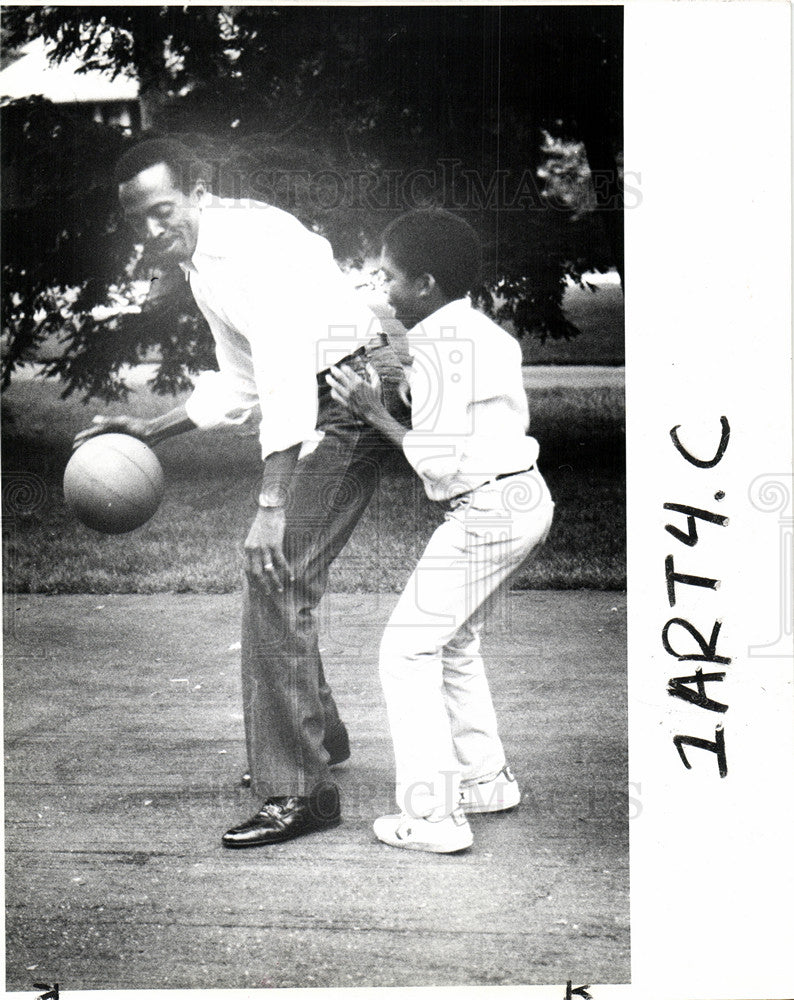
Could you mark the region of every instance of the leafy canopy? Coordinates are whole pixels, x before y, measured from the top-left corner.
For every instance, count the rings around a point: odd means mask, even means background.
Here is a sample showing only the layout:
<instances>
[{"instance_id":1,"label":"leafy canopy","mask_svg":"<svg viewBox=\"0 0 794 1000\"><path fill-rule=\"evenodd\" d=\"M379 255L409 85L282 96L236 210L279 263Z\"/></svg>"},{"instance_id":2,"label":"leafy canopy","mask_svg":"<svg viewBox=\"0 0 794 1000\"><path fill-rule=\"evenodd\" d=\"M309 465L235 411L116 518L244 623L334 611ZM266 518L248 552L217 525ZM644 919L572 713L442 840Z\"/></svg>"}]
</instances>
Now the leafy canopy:
<instances>
[{"instance_id":1,"label":"leafy canopy","mask_svg":"<svg viewBox=\"0 0 794 1000\"><path fill-rule=\"evenodd\" d=\"M622 266L622 220L619 167L622 139L621 10L615 7L219 7L129 6L10 6L4 14L3 41L7 50L39 36L51 44L53 61L78 53L85 68L136 74L147 133L181 134L212 164L217 194L264 199L285 208L329 237L339 260L357 261L377 247L378 235L393 216L410 208L440 203L466 217L483 236L486 264L480 302L521 336L568 337L576 333L559 310L567 276ZM119 366L155 354L161 359L157 384L162 390L183 387L187 373L212 364L211 341L202 320L179 282L138 313L94 307L131 297L130 281L146 276L146 262L134 263L131 237L120 217L111 178L113 161L132 138L39 99L6 103L3 109L3 325L6 343L5 374L60 330L67 348L47 369L64 377L68 391L109 397L122 391Z\"/></svg>"}]
</instances>

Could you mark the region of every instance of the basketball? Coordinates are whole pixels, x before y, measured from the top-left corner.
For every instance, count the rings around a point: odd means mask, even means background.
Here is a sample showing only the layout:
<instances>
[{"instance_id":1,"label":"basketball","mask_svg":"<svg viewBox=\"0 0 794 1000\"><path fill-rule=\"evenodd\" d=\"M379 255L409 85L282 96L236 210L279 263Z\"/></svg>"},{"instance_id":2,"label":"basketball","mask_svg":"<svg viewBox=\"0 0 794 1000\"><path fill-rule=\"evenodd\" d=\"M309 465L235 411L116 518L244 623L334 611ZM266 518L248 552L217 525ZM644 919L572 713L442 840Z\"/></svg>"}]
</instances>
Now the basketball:
<instances>
[{"instance_id":1,"label":"basketball","mask_svg":"<svg viewBox=\"0 0 794 1000\"><path fill-rule=\"evenodd\" d=\"M160 464L154 452L140 440L129 435L116 433L107 433L90 438L75 451L65 469L63 485L65 501L75 516L91 529L107 534L118 534L134 530L149 520L158 508L164 492L164 475Z\"/></svg>"}]
</instances>

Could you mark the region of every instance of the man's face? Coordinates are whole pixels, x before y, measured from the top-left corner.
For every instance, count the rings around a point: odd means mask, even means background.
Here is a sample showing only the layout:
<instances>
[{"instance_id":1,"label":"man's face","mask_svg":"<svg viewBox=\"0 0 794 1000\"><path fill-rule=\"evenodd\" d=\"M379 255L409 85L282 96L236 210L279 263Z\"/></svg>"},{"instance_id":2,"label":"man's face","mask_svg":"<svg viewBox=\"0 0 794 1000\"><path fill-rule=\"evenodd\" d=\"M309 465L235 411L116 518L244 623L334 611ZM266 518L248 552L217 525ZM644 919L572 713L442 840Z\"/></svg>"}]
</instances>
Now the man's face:
<instances>
[{"instance_id":1,"label":"man's face","mask_svg":"<svg viewBox=\"0 0 794 1000\"><path fill-rule=\"evenodd\" d=\"M395 262L385 247L381 254L380 268L389 304L394 310L396 318L409 330L427 316L423 295L420 294L423 287L422 278L410 278Z\"/></svg>"},{"instance_id":2,"label":"man's face","mask_svg":"<svg viewBox=\"0 0 794 1000\"><path fill-rule=\"evenodd\" d=\"M188 262L192 257L197 245L201 198L205 192L204 183L199 181L187 196L175 185L170 169L164 164L155 164L119 186L119 199L127 219L144 244L147 255L157 262L174 264Z\"/></svg>"}]
</instances>

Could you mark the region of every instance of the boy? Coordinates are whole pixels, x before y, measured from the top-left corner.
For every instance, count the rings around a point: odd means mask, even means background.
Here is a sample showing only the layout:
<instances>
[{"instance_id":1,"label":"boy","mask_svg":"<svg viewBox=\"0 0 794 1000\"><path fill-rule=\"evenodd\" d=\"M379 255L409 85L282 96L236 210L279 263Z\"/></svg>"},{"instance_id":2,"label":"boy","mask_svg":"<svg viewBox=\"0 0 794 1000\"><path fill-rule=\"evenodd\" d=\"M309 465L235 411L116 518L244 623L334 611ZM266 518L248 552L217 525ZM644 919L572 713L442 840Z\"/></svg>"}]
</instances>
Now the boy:
<instances>
[{"instance_id":1,"label":"boy","mask_svg":"<svg viewBox=\"0 0 794 1000\"><path fill-rule=\"evenodd\" d=\"M488 607L531 551L545 540L551 525L554 504L536 466L539 445L527 435L529 415L522 377L520 346L511 336L471 306L465 295L477 280L480 263L479 239L467 222L441 209L410 212L393 221L384 234L381 265L390 304L408 331L413 429L408 431L390 416L379 400L377 372L368 368L369 384L347 366L332 367L327 379L334 398L399 446L421 478L430 499L451 504L443 523L433 534L388 623L380 646L380 671L395 754L398 815L379 817L373 826L377 838L392 846L444 854L467 849L474 841L465 813L494 812L513 808L521 800L517 782L507 767L479 648L479 635Z\"/></svg>"}]
</instances>

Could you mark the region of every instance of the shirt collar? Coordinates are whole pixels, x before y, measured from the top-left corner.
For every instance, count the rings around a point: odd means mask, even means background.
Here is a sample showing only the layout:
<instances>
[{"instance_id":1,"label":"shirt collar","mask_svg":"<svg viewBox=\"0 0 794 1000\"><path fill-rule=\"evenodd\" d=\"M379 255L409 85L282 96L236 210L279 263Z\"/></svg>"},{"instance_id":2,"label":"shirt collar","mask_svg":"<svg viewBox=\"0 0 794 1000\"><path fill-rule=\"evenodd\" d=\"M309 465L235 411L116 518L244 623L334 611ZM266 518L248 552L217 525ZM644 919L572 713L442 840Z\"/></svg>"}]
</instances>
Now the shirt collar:
<instances>
[{"instance_id":1,"label":"shirt collar","mask_svg":"<svg viewBox=\"0 0 794 1000\"><path fill-rule=\"evenodd\" d=\"M430 337L437 338L440 327L452 326L461 321L465 321L466 316L471 313L473 306L468 298L462 298L449 302L441 307L406 332L409 340L421 341Z\"/></svg>"},{"instance_id":2,"label":"shirt collar","mask_svg":"<svg viewBox=\"0 0 794 1000\"><path fill-rule=\"evenodd\" d=\"M207 243L212 243L212 227L210 223L211 215L205 210L223 204L223 200L214 196L209 192L205 192L199 204L200 213L199 220L199 227L196 248L191 259L186 262L180 262L179 266L187 279L191 272L197 273L196 259L202 252L207 253Z\"/></svg>"}]
</instances>

